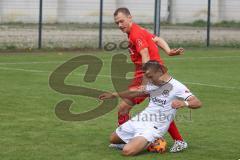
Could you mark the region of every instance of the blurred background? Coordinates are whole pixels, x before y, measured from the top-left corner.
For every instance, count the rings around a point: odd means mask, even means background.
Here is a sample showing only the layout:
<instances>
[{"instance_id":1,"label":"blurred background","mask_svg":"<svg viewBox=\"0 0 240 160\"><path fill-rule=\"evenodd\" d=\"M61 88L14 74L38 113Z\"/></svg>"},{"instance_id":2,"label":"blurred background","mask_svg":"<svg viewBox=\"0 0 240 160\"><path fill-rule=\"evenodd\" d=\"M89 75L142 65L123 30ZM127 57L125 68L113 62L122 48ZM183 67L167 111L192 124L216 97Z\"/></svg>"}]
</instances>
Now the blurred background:
<instances>
[{"instance_id":1,"label":"blurred background","mask_svg":"<svg viewBox=\"0 0 240 160\"><path fill-rule=\"evenodd\" d=\"M112 42L118 44L128 38L119 30L114 23L113 18L113 13L116 8L121 7L128 7L133 17L133 20L149 30L150 32L158 34L166 40L172 46L195 47L215 46L236 47L240 46L240 0L195 0L193 1L183 0L94 0L0 0L0 50L47 48L48 49L68 49L91 48L102 48L106 45Z\"/></svg>"}]
</instances>

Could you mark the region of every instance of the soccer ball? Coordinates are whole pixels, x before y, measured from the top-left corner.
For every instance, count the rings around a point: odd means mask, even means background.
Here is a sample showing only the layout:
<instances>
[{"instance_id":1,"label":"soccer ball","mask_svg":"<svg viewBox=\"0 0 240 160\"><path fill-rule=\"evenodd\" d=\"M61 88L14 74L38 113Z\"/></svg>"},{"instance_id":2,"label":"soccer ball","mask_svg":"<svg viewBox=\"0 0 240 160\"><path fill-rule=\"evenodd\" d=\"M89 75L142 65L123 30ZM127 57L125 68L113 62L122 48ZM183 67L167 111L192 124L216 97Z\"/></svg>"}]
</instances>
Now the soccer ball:
<instances>
[{"instance_id":1,"label":"soccer ball","mask_svg":"<svg viewBox=\"0 0 240 160\"><path fill-rule=\"evenodd\" d=\"M147 150L150 152L164 153L165 152L167 147L167 142L162 138L160 138L156 140L147 147Z\"/></svg>"}]
</instances>

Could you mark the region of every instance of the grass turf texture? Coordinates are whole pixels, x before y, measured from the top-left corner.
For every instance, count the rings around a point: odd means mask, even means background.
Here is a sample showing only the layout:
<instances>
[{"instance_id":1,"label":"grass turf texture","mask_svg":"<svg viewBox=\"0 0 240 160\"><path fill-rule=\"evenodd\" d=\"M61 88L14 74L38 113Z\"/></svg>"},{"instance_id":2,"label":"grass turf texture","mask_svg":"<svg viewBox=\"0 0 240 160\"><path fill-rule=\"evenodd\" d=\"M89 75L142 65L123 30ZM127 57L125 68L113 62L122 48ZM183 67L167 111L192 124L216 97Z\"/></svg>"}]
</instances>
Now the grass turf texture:
<instances>
[{"instance_id":1,"label":"grass turf texture","mask_svg":"<svg viewBox=\"0 0 240 160\"><path fill-rule=\"evenodd\" d=\"M66 122L58 119L54 112L54 107L59 100L70 99L76 100L72 107L72 112L81 112L89 110L101 102L97 100L81 96L65 95L56 92L51 89L48 84L48 79L51 72L58 66L69 59L83 53L78 52L61 54L52 52L47 54L34 53L4 54L0 54L0 81L1 85L0 90L0 157L4 160L44 160L48 159L65 160L94 160L99 159L103 160L122 159L127 159L121 155L120 151L108 148L108 138L110 133L116 129L116 119L117 115L115 110L97 119L85 122ZM191 111L191 118L188 109L182 109L177 112L180 117L177 121L177 125L182 135L189 144L189 148L183 152L175 154L167 153L163 155L145 152L137 156L128 158L141 160L152 159L176 160L185 159L238 159L240 147L239 126L239 117L240 77L239 73L240 63L240 50L214 49L188 49L183 57L169 57L163 56L171 74L177 79L185 83L202 101L204 105L201 109ZM83 81L81 74L85 74L85 67L80 67L71 74L65 82L75 85L83 85L104 90L114 90L109 77L98 77L96 82L89 84ZM112 53L108 52L94 52L94 54L105 62L100 74L109 75ZM131 110L135 113L143 109L147 102ZM173 142L167 133L166 137L169 148ZM48 62L46 63L27 63L29 62Z\"/></svg>"}]
</instances>

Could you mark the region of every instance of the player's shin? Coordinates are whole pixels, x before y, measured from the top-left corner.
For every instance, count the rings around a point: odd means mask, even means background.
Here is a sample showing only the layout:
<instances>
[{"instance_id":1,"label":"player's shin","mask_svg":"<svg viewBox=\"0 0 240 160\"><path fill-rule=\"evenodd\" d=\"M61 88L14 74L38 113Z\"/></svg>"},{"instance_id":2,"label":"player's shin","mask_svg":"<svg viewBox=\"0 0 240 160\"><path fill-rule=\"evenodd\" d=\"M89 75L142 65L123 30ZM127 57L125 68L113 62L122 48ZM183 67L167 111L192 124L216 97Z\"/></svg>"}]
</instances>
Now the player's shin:
<instances>
[{"instance_id":1,"label":"player's shin","mask_svg":"<svg viewBox=\"0 0 240 160\"><path fill-rule=\"evenodd\" d=\"M183 141L183 139L180 133L179 132L177 127L176 126L174 121L173 120L170 124L168 131L172 138L172 139L176 140Z\"/></svg>"}]
</instances>

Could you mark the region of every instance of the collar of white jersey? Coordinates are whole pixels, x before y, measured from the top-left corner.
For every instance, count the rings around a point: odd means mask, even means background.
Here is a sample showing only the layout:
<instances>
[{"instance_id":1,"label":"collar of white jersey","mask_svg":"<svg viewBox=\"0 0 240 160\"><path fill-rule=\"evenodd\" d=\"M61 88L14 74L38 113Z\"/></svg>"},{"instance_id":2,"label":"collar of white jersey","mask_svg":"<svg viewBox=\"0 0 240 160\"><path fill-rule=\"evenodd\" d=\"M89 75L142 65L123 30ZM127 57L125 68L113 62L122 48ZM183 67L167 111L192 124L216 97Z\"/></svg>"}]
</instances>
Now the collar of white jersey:
<instances>
[{"instance_id":1,"label":"collar of white jersey","mask_svg":"<svg viewBox=\"0 0 240 160\"><path fill-rule=\"evenodd\" d=\"M164 83L157 86L163 86L168 83L174 78L170 77L170 79Z\"/></svg>"}]
</instances>

